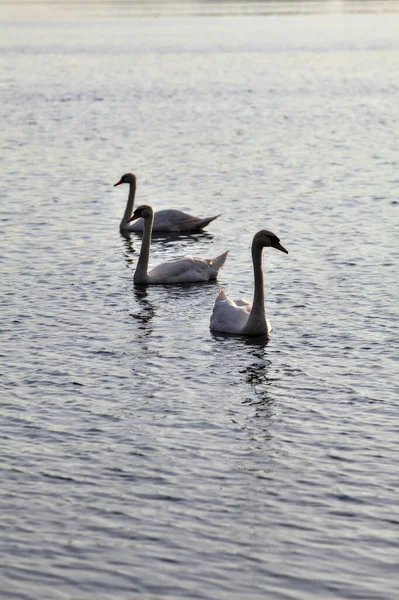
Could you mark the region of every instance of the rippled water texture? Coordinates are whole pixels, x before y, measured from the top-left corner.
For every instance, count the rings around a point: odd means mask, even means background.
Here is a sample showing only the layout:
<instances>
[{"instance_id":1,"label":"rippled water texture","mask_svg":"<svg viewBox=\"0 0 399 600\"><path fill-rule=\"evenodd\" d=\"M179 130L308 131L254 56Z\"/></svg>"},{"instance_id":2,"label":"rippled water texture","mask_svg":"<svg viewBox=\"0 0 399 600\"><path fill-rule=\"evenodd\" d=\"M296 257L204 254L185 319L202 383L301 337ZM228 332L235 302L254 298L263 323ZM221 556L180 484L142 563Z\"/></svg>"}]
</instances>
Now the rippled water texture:
<instances>
[{"instance_id":1,"label":"rippled water texture","mask_svg":"<svg viewBox=\"0 0 399 600\"><path fill-rule=\"evenodd\" d=\"M397 599L398 525L397 498L398 418L398 225L399 13L351 14L344 13L299 15L82 19L12 19L0 21L1 263L2 270L1 485L0 598L54 600L156 599L389 600ZM122 238L117 228L127 199L127 186L111 187L128 170L138 174L138 201L187 210L201 216L223 213L204 234L154 239L151 264L184 253L210 257L231 249L218 283L134 290L132 280L141 238ZM266 226L277 233L290 254L265 250L266 308L273 330L269 343L216 336L208 331L215 293L222 285L230 296L251 299L253 288L250 249L253 233Z\"/></svg>"}]
</instances>

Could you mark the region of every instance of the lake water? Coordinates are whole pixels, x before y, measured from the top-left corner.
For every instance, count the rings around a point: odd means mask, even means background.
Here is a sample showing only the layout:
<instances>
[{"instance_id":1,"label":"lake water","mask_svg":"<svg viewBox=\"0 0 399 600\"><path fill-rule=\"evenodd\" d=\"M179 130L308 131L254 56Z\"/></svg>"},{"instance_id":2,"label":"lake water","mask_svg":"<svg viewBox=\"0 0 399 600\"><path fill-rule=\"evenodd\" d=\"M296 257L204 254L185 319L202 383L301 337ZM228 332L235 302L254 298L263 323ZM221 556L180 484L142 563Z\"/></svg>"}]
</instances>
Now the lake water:
<instances>
[{"instance_id":1,"label":"lake water","mask_svg":"<svg viewBox=\"0 0 399 600\"><path fill-rule=\"evenodd\" d=\"M71 4L1 3L0 38L2 345L0 598L26 600L204 599L247 600L394 600L398 587L398 365L399 51L399 14L397 3L214 3L138 5L115 3ZM223 214L202 234L177 237L159 236L153 241L151 265L183 253L212 257L231 249L217 284L133 289L132 278L141 242L137 234L125 240L117 229L127 198L127 186L112 187L129 170L138 176L137 204L150 202L156 208L179 208L201 216ZM253 298L250 246L254 233L263 227L275 231L290 254L265 249L266 309L273 328L269 343L212 335L208 327L214 299L221 285L231 297Z\"/></svg>"}]
</instances>

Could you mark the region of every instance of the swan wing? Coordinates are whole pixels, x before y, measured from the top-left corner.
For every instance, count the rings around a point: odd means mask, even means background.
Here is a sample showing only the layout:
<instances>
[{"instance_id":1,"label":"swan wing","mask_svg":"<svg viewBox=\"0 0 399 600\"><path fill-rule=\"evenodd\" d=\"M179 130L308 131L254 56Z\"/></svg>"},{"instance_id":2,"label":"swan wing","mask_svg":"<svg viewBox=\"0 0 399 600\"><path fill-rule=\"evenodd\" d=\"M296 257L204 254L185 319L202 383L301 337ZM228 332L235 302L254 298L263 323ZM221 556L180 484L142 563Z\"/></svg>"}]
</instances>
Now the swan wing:
<instances>
[{"instance_id":1,"label":"swan wing","mask_svg":"<svg viewBox=\"0 0 399 600\"><path fill-rule=\"evenodd\" d=\"M218 269L213 268L213 259L196 258L189 256L176 258L161 264L152 269L148 274L150 283L158 283L162 284L173 283L186 283L207 281L216 278Z\"/></svg>"},{"instance_id":2,"label":"swan wing","mask_svg":"<svg viewBox=\"0 0 399 600\"><path fill-rule=\"evenodd\" d=\"M216 219L220 215L204 218L200 218L179 210L171 209L165 209L167 210L156 211L154 215L154 220L153 231L198 231L205 227L212 221Z\"/></svg>"},{"instance_id":3,"label":"swan wing","mask_svg":"<svg viewBox=\"0 0 399 600\"><path fill-rule=\"evenodd\" d=\"M216 219L219 215L207 218L200 218L179 210L171 209L164 209L166 210L155 211L154 216L153 231L168 231L172 232L187 231L198 231L204 228L212 221ZM129 225L129 231L143 231L143 219L139 219Z\"/></svg>"},{"instance_id":4,"label":"swan wing","mask_svg":"<svg viewBox=\"0 0 399 600\"><path fill-rule=\"evenodd\" d=\"M252 303L248 301L240 299L239 299L232 301L239 307L249 307L249 309L250 311L252 307Z\"/></svg>"},{"instance_id":5,"label":"swan wing","mask_svg":"<svg viewBox=\"0 0 399 600\"><path fill-rule=\"evenodd\" d=\"M216 331L227 333L240 333L246 324L252 307L251 303L244 300L237 300L235 301L227 297L224 290L220 290L216 299L210 323L210 329Z\"/></svg>"}]
</instances>

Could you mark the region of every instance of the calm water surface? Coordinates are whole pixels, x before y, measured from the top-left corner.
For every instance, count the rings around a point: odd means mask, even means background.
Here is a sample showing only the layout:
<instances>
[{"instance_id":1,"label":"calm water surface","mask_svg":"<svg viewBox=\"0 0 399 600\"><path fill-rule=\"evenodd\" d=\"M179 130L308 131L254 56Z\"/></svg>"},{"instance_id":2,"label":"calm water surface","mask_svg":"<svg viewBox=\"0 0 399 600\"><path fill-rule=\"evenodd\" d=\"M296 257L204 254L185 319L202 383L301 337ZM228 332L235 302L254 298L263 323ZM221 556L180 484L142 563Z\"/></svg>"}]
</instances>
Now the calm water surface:
<instances>
[{"instance_id":1,"label":"calm water surface","mask_svg":"<svg viewBox=\"0 0 399 600\"><path fill-rule=\"evenodd\" d=\"M6 9L0 22L1 209L2 335L0 598L10 599L153 599L394 600L398 587L398 285L399 13L317 14L236 16L224 6L225 16L176 16L133 18L92 18L13 18ZM128 170L138 174L138 202L151 202L156 209L174 207L205 216L223 213L202 235L156 238L152 248L152 264L183 253L212 256L231 249L218 283L136 290L131 285L141 238L122 238L117 230L127 197L127 186L111 187ZM267 315L274 328L269 343L216 336L209 333L209 320L217 290L223 285L230 296L252 298L250 243L255 232L264 226L277 232L290 254L265 250Z\"/></svg>"}]
</instances>

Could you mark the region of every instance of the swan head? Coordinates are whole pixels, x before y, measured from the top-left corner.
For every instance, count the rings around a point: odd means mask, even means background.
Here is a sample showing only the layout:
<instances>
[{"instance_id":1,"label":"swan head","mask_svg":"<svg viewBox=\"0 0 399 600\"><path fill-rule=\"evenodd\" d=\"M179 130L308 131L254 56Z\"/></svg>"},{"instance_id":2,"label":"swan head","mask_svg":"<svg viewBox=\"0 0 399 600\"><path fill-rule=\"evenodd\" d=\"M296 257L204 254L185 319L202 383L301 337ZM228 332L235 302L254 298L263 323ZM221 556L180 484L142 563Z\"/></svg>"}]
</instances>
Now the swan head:
<instances>
[{"instance_id":1,"label":"swan head","mask_svg":"<svg viewBox=\"0 0 399 600\"><path fill-rule=\"evenodd\" d=\"M132 173L126 173L128 174L124 174L118 182L114 184L114 187L124 183L136 185L136 176Z\"/></svg>"},{"instance_id":2,"label":"swan head","mask_svg":"<svg viewBox=\"0 0 399 600\"><path fill-rule=\"evenodd\" d=\"M269 230L261 230L254 235L253 244L259 245L262 247L273 247L287 254L288 252L282 245L278 236Z\"/></svg>"},{"instance_id":3,"label":"swan head","mask_svg":"<svg viewBox=\"0 0 399 600\"><path fill-rule=\"evenodd\" d=\"M136 208L133 214L128 220L128 222L130 222L139 218L144 218L144 219L153 217L153 210L151 206L147 205L140 205L140 206Z\"/></svg>"}]
</instances>

